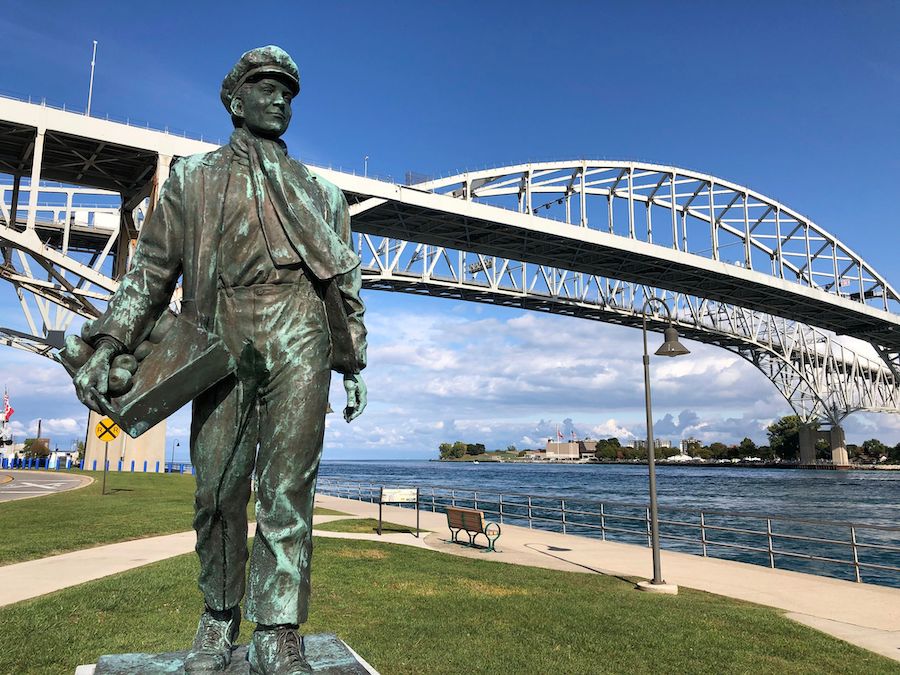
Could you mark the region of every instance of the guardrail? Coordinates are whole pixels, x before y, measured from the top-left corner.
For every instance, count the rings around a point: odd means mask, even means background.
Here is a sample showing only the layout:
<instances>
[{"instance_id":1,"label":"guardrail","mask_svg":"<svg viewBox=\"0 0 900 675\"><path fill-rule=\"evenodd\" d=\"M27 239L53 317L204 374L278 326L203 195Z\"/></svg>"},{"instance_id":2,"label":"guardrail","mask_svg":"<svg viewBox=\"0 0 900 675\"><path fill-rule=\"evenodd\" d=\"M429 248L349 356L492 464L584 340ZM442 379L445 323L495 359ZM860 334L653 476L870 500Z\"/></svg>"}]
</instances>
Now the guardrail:
<instances>
[{"instance_id":1,"label":"guardrail","mask_svg":"<svg viewBox=\"0 0 900 675\"><path fill-rule=\"evenodd\" d=\"M11 92L7 90L0 90L0 98L31 104L62 111L92 117L90 118L110 121L132 127L146 129L184 138L221 144L218 139L204 139L203 135L198 136L185 130L166 125L158 126L147 121L129 117L123 117L112 114L94 111L89 116L83 108L60 102L55 102L45 97L37 97L21 93Z\"/></svg>"},{"instance_id":2,"label":"guardrail","mask_svg":"<svg viewBox=\"0 0 900 675\"><path fill-rule=\"evenodd\" d=\"M778 568L900 587L900 527L764 515L754 513L687 508L660 505L660 538L665 548L712 557L732 559ZM503 523L632 543L650 543L650 513L646 504L454 488L445 486L419 486L419 507L441 513L448 505L480 509ZM376 503L384 485L320 478L317 486L320 493Z\"/></svg>"}]
</instances>

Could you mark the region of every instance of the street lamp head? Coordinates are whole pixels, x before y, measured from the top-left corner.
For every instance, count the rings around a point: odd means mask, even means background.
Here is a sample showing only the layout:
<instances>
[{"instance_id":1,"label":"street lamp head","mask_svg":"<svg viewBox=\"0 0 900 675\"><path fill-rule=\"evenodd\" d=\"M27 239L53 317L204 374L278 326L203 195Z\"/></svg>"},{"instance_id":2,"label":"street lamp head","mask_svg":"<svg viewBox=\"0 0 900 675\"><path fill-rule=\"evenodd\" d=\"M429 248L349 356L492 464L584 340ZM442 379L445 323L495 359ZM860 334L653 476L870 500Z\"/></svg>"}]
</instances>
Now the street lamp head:
<instances>
[{"instance_id":1,"label":"street lamp head","mask_svg":"<svg viewBox=\"0 0 900 675\"><path fill-rule=\"evenodd\" d=\"M664 332L664 343L654 354L661 356L674 357L691 353L685 346L680 343L677 329L670 325Z\"/></svg>"}]
</instances>

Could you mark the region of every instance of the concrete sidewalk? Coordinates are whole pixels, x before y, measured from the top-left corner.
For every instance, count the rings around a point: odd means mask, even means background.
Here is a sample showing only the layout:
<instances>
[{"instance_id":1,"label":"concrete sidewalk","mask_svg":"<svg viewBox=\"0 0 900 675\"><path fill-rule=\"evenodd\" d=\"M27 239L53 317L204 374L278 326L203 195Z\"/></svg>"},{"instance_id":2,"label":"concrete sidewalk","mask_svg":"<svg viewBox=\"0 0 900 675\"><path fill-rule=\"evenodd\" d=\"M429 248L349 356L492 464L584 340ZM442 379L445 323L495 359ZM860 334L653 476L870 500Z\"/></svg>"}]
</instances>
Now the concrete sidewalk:
<instances>
[{"instance_id":1,"label":"concrete sidewalk","mask_svg":"<svg viewBox=\"0 0 900 675\"><path fill-rule=\"evenodd\" d=\"M193 551L196 539L194 531L179 533L120 542L0 567L0 607L122 572ZM347 516L314 516L314 525L342 518ZM255 523L250 523L248 532L250 537L255 534Z\"/></svg>"},{"instance_id":2,"label":"concrete sidewalk","mask_svg":"<svg viewBox=\"0 0 900 675\"><path fill-rule=\"evenodd\" d=\"M668 583L781 609L792 619L900 662L900 589L863 584L668 551L662 551L662 569ZM496 555L449 542L445 515L421 512L421 528L432 531L420 539L405 533L375 534L353 534L313 530L317 536L374 541L413 546L461 556L582 573L597 573L634 578L652 577L651 552L645 547L607 542L584 537L504 525ZM193 531L107 545L46 558L0 567L0 607L193 551L195 538ZM341 511L357 517L377 518L378 505L319 494L315 505ZM384 520L415 527L415 511L385 505ZM347 516L314 516L314 526Z\"/></svg>"}]
</instances>

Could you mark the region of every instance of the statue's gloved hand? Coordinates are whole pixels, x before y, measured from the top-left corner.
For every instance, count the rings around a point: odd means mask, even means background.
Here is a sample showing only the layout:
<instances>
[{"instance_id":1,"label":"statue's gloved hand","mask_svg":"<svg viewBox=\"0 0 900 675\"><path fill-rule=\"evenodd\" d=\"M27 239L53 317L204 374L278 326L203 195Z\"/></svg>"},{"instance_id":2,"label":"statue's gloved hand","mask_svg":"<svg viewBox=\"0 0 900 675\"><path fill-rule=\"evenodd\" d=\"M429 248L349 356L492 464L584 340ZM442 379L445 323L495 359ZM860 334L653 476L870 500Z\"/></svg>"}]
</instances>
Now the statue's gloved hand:
<instances>
[{"instance_id":1,"label":"statue's gloved hand","mask_svg":"<svg viewBox=\"0 0 900 675\"><path fill-rule=\"evenodd\" d=\"M107 391L110 366L117 353L116 345L101 343L94 353L78 371L73 379L73 383L79 400L92 410L101 414L104 413L95 394L106 397Z\"/></svg>"},{"instance_id":2,"label":"statue's gloved hand","mask_svg":"<svg viewBox=\"0 0 900 675\"><path fill-rule=\"evenodd\" d=\"M343 382L347 395L347 406L344 410L344 418L348 423L360 416L364 410L367 404L367 388L360 374L349 374L344 375Z\"/></svg>"}]
</instances>

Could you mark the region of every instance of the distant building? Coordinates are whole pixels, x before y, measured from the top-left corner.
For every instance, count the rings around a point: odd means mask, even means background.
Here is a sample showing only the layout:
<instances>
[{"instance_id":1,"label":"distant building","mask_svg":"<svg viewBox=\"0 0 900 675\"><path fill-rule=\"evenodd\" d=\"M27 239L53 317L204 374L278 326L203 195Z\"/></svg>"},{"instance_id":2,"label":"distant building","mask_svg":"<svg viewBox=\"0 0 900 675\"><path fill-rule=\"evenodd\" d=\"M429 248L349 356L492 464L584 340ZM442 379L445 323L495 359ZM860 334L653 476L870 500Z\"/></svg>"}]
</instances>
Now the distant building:
<instances>
[{"instance_id":1,"label":"distant building","mask_svg":"<svg viewBox=\"0 0 900 675\"><path fill-rule=\"evenodd\" d=\"M548 441L546 447L546 458L549 460L576 460L580 458L579 441L558 442Z\"/></svg>"},{"instance_id":2,"label":"distant building","mask_svg":"<svg viewBox=\"0 0 900 675\"><path fill-rule=\"evenodd\" d=\"M698 461L689 455L684 453L680 453L666 458L666 462L685 462Z\"/></svg>"},{"instance_id":3,"label":"distant building","mask_svg":"<svg viewBox=\"0 0 900 675\"><path fill-rule=\"evenodd\" d=\"M524 457L528 459L535 460L546 460L546 451L542 450L529 450L525 452Z\"/></svg>"},{"instance_id":4,"label":"distant building","mask_svg":"<svg viewBox=\"0 0 900 675\"><path fill-rule=\"evenodd\" d=\"M68 468L75 464L79 453L75 450L69 450L63 451L58 448L50 453L47 460L49 468Z\"/></svg>"},{"instance_id":5,"label":"distant building","mask_svg":"<svg viewBox=\"0 0 900 675\"><path fill-rule=\"evenodd\" d=\"M702 445L700 441L692 437L690 437L685 439L681 439L679 446L680 448L681 454L690 454L691 450Z\"/></svg>"},{"instance_id":6,"label":"distant building","mask_svg":"<svg viewBox=\"0 0 900 675\"><path fill-rule=\"evenodd\" d=\"M654 439L654 449L672 448L672 442L669 440L663 439ZM631 447L637 450L646 450L647 444L645 439L635 439Z\"/></svg>"},{"instance_id":7,"label":"distant building","mask_svg":"<svg viewBox=\"0 0 900 675\"><path fill-rule=\"evenodd\" d=\"M16 443L9 445L0 445L0 463L4 463L8 464L8 462L14 459L19 459L24 457L24 443Z\"/></svg>"},{"instance_id":8,"label":"distant building","mask_svg":"<svg viewBox=\"0 0 900 675\"><path fill-rule=\"evenodd\" d=\"M579 454L581 458L589 457L595 457L597 441L595 440L586 439L578 442L579 448Z\"/></svg>"}]
</instances>

